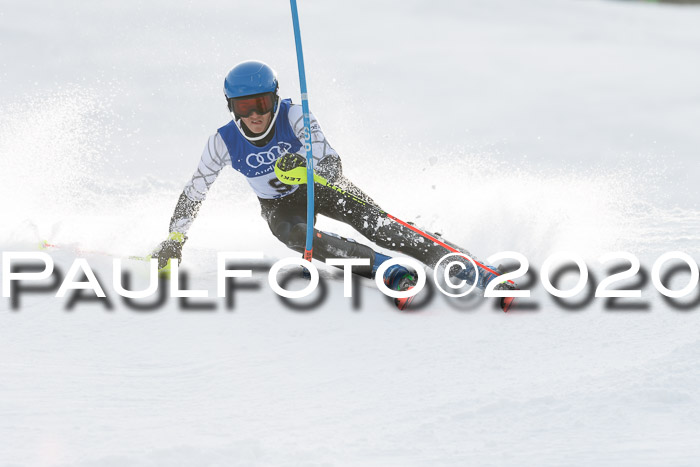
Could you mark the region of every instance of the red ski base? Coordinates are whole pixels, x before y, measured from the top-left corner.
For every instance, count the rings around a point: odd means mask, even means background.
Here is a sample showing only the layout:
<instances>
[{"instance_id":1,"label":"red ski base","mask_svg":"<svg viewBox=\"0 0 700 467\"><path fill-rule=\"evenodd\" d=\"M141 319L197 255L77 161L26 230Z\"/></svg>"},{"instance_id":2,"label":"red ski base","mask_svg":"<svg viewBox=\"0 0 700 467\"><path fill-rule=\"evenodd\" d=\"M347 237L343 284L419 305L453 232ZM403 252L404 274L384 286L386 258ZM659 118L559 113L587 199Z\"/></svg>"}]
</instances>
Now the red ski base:
<instances>
[{"instance_id":1,"label":"red ski base","mask_svg":"<svg viewBox=\"0 0 700 467\"><path fill-rule=\"evenodd\" d=\"M403 310L410 306L410 305L415 297L415 295L410 297L404 298L396 298L395 297L394 302L396 306L399 310ZM414 287L410 287L405 290L410 290Z\"/></svg>"},{"instance_id":2,"label":"red ski base","mask_svg":"<svg viewBox=\"0 0 700 467\"><path fill-rule=\"evenodd\" d=\"M504 312L508 312L512 305L515 299L514 297L504 297L502 298L501 299L501 308L502 308Z\"/></svg>"}]
</instances>

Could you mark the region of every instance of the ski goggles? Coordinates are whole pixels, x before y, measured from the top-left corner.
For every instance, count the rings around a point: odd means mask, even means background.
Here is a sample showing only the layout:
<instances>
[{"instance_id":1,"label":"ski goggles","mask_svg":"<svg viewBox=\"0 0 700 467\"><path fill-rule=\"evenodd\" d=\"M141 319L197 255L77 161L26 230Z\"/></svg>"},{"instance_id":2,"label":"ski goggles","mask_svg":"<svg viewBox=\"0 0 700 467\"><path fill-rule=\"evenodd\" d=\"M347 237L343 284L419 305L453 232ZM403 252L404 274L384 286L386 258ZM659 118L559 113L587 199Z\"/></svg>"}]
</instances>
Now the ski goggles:
<instances>
[{"instance_id":1,"label":"ski goggles","mask_svg":"<svg viewBox=\"0 0 700 467\"><path fill-rule=\"evenodd\" d=\"M249 117L254 112L260 115L263 115L273 110L276 103L276 94L272 92L265 93L256 95L237 98L231 98L229 102L229 108L237 117L242 118Z\"/></svg>"}]
</instances>

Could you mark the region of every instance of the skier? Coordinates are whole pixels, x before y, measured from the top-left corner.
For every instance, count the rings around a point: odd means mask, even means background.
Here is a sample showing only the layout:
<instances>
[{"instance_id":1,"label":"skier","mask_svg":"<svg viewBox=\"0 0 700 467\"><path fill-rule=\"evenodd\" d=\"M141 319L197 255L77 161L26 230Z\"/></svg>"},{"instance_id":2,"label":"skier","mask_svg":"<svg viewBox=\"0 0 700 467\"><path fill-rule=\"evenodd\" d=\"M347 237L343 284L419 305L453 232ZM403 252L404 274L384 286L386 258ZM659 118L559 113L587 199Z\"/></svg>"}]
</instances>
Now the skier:
<instances>
[{"instance_id":1,"label":"skier","mask_svg":"<svg viewBox=\"0 0 700 467\"><path fill-rule=\"evenodd\" d=\"M304 133L302 107L279 97L277 74L266 64L259 61L245 61L235 66L227 75L224 82L224 93L233 119L210 136L196 170L180 196L169 224L169 236L151 253L159 262L159 268L165 267L172 258L181 261L182 248L187 239L187 233L209 189L224 166L231 166L244 176L259 200L262 215L274 236L294 251L303 252L305 248L307 191L296 185L283 184L276 176L274 167L278 159L295 155L303 147ZM343 176L340 157L327 141L315 117L310 114L310 124L315 172L336 186L368 204L355 203L338 191L319 184L315 185L315 215L320 214L348 224L381 248L400 252L433 267L449 251L437 243L428 240L411 229L396 222L386 222L373 200ZM313 254L319 260L330 258L369 258L370 264L365 267L354 267L353 272L372 279L379 265L390 258L361 243L327 232L315 230ZM415 272L401 265L392 265L384 273L384 283L393 290L409 290L416 282ZM458 276L472 283L478 273L477 284L482 289L497 273L479 267L476 274L470 262L466 260ZM410 303L410 299L396 299L397 306L402 309ZM466 249L456 248L467 255Z\"/></svg>"}]
</instances>

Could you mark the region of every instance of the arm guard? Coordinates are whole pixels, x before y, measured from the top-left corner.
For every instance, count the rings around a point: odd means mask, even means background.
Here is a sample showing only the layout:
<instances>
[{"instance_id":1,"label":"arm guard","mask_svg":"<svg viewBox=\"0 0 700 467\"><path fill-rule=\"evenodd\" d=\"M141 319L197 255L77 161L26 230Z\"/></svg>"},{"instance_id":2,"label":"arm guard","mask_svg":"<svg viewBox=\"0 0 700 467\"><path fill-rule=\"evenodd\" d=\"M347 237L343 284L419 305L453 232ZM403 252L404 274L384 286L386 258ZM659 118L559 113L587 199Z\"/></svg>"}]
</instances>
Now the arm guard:
<instances>
[{"instance_id":1,"label":"arm guard","mask_svg":"<svg viewBox=\"0 0 700 467\"><path fill-rule=\"evenodd\" d=\"M169 228L169 232L180 232L185 234L196 217L202 203L201 201L194 201L188 198L184 191L180 196L177 203L173 214L170 221Z\"/></svg>"}]
</instances>

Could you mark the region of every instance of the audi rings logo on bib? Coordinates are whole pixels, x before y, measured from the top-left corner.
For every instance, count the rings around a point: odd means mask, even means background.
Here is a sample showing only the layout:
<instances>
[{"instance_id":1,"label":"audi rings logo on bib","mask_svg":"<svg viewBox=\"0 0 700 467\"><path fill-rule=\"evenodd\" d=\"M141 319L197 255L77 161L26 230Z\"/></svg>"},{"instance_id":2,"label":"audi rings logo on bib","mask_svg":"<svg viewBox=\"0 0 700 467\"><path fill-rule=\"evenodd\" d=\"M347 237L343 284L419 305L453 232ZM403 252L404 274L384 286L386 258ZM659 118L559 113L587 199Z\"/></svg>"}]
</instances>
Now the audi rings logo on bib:
<instances>
[{"instance_id":1,"label":"audi rings logo on bib","mask_svg":"<svg viewBox=\"0 0 700 467\"><path fill-rule=\"evenodd\" d=\"M274 164L276 160L287 153L291 149L292 145L285 142L280 142L278 146L274 146L267 151L249 154L246 158L246 164L250 167L256 169L262 166Z\"/></svg>"}]
</instances>

